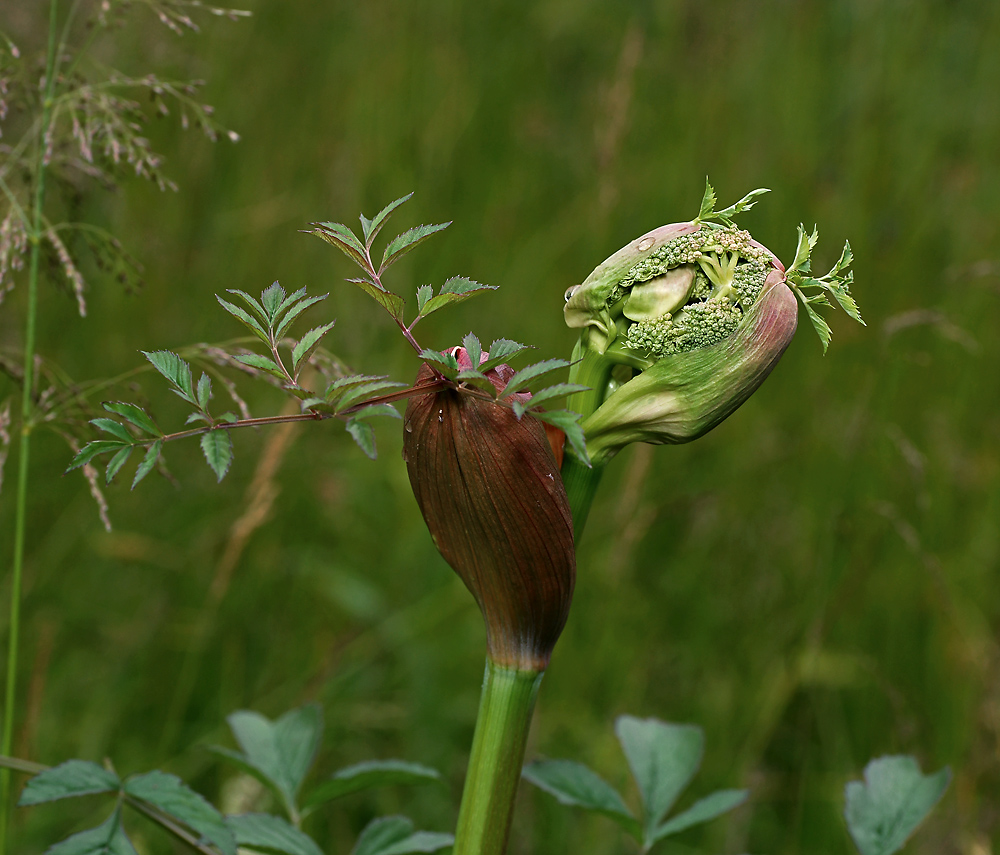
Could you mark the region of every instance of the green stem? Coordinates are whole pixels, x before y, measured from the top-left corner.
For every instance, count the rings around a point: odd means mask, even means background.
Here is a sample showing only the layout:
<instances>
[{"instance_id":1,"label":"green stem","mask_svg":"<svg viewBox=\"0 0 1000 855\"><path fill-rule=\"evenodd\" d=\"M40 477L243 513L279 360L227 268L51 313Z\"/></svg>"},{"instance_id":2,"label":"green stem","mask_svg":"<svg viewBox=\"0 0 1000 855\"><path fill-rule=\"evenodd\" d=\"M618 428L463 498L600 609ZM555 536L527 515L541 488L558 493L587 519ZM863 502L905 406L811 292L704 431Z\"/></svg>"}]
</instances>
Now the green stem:
<instances>
[{"instance_id":1,"label":"green stem","mask_svg":"<svg viewBox=\"0 0 1000 855\"><path fill-rule=\"evenodd\" d=\"M567 398L567 408L580 413L582 423L601 406L606 398L616 361L592 348L586 346L585 337L589 334L585 330L573 353L573 361L568 381L590 387L588 391L577 393ZM579 544L595 493L603 473L603 465L587 466L567 447L561 469L561 473L568 497L574 524L575 540Z\"/></svg>"},{"instance_id":2,"label":"green stem","mask_svg":"<svg viewBox=\"0 0 1000 855\"><path fill-rule=\"evenodd\" d=\"M575 543L579 544L587 520L594 496L599 485L604 469L601 465L586 466L571 450L566 450L561 470L561 474L566 491L573 519Z\"/></svg>"},{"instance_id":3,"label":"green stem","mask_svg":"<svg viewBox=\"0 0 1000 855\"><path fill-rule=\"evenodd\" d=\"M537 692L544 672L517 670L503 667L487 659L486 671L473 742L458 820L453 855L503 855L506 849L515 796L521 775L524 752Z\"/></svg>"},{"instance_id":4,"label":"green stem","mask_svg":"<svg viewBox=\"0 0 1000 855\"><path fill-rule=\"evenodd\" d=\"M30 435L32 430L35 345L37 318L37 300L46 173L45 148L51 117L51 109L55 88L57 0L51 0L46 68L46 86L42 104L42 117L39 131L32 216L31 246L29 266L27 315L25 320L24 369L21 409L21 429L18 446L18 473L16 501L14 551L10 600L9 634L2 738L0 742L0 755L11 754L16 697L21 596L26 529L27 495L30 455ZM0 771L0 855L6 853L10 810L10 771L5 768Z\"/></svg>"}]
</instances>

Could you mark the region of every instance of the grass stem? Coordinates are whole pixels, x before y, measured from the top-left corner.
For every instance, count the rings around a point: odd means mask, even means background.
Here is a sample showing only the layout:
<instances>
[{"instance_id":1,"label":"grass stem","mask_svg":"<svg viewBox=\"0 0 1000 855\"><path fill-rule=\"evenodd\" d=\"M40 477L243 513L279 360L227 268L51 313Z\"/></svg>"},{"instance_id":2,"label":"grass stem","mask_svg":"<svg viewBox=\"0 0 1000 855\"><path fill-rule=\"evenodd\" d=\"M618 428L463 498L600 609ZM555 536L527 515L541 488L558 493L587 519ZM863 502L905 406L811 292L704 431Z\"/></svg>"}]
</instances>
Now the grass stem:
<instances>
[{"instance_id":1,"label":"grass stem","mask_svg":"<svg viewBox=\"0 0 1000 855\"><path fill-rule=\"evenodd\" d=\"M21 406L21 427L17 449L18 461L14 546L9 611L9 629L2 738L0 742L0 754L9 755L12 747L16 702L21 594L27 521L27 504L30 457L30 435L32 431L35 348L39 276L46 170L46 150L55 86L58 0L50 0L48 40L45 86L37 146L34 195L31 213L30 253L28 285L28 302L24 331L24 370ZM0 771L0 855L6 854L10 811L10 771L5 768Z\"/></svg>"}]
</instances>

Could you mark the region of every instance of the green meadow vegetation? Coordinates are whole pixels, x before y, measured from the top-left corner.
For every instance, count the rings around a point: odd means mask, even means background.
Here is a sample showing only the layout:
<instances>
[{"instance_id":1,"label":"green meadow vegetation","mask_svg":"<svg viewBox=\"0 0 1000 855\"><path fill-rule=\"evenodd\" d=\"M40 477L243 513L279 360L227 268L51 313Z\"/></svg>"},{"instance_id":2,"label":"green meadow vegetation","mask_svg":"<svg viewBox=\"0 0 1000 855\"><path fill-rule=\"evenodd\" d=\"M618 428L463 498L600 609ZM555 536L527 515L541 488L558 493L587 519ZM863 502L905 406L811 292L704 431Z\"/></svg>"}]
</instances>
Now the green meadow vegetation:
<instances>
[{"instance_id":1,"label":"green meadow vegetation","mask_svg":"<svg viewBox=\"0 0 1000 855\"><path fill-rule=\"evenodd\" d=\"M801 312L798 333L770 378L730 419L690 445L629 447L608 466L580 545L573 607L539 695L525 760L573 759L592 767L633 806L646 796L629 775L613 725L624 716L697 724L706 742L700 772L676 806L679 813L717 790L749 789L749 798L725 816L662 841L658 853L850 853L843 792L874 756L912 754L926 773L950 766L951 786L905 852L986 855L1000 848L1000 336L1000 8L985 2L622 3L249 2L249 18L195 14L199 32L174 33L153 10L192 11L185 3L133 3L120 30L94 32L94 62L167 80L205 79L188 114L215 127L218 141L181 127L175 102L142 129L177 193L123 169L113 192L97 183L49 186L59 216L113 233L137 265L99 265L81 244L77 282L51 247L41 257L38 296L38 404L67 403L32 432L12 755L42 764L110 758L121 777L158 768L182 778L228 813L276 809L277 796L207 747L234 747L231 713L251 709L270 719L320 703L324 721L312 789L334 770L395 757L441 773L427 786L353 792L305 826L324 852L348 852L372 818L405 813L422 829L453 830L478 703L485 632L476 605L432 544L402 464L399 422L375 423L379 457L371 461L334 421L234 431L234 465L219 484L194 440L169 446L169 478L152 471L133 492L131 466L102 492L109 529L85 477L65 471L77 445L98 437L79 401L136 401L172 431L189 412L140 352L173 350L214 370L212 346L247 334L216 302L230 288L256 295L272 283L330 297L310 309L304 329L337 320L322 345L349 370L411 380L420 363L384 310L344 278L357 275L349 260L303 231L324 220L349 223L414 190L386 236L425 222L453 224L392 267L392 284L413 311L416 288L458 274L499 289L421 322L421 342L445 349L474 329L484 343L507 335L536 346L529 361L568 357L576 336L563 322L563 293L619 247L658 225L692 218L709 175L724 202L766 186L772 190L739 224L790 264L799 223L820 225L815 268L828 270L849 238L864 328L837 312L826 356ZM0 536L3 604L13 597L17 423L29 269L0 280ZM638 852L615 821L566 808L536 787L520 787L510 853ZM9 851L36 852L107 817L107 804L86 798L14 810ZM7 3L0 26L22 55L45 56L49 3ZM232 373L235 397L220 406L262 415L297 411L280 390ZM129 829L141 854L172 851L169 837L141 820ZM0 158L10 157L19 105L8 105ZM72 36L86 42L82 3Z\"/></svg>"}]
</instances>

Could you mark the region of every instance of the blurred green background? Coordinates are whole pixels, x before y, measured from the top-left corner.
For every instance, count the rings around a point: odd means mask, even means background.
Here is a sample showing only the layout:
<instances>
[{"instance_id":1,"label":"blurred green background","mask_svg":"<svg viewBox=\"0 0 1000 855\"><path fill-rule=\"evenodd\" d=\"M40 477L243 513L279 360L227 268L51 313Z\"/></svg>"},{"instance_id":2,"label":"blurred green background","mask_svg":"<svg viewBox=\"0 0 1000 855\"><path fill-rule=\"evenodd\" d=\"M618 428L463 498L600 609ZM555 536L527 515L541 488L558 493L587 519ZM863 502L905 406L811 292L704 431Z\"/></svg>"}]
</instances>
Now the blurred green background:
<instances>
[{"instance_id":1,"label":"blurred green background","mask_svg":"<svg viewBox=\"0 0 1000 855\"><path fill-rule=\"evenodd\" d=\"M537 345L537 358L568 356L574 336L562 325L562 293L618 247L654 226L694 216L708 174L725 205L760 185L772 189L742 224L787 262L799 221L821 225L816 267L825 270L850 238L865 329L838 315L827 357L806 322L763 389L721 427L688 447L632 447L610 466L581 547L575 605L542 689L528 756L575 757L625 788L630 784L610 726L621 712L701 725L706 731L706 762L685 803L720 787L750 786L751 801L726 818L682 834L662 852L850 853L841 813L843 787L876 754L915 753L926 771L950 764L956 776L943 802L907 851L985 855L1000 848L1000 561L1000 4L941 0L749 3L419 0L354 3L256 0L248 21L205 20L202 34L176 38L137 3L132 26L100 48L120 69L208 79L204 97L243 140L214 144L166 119L151 128L179 194L127 180L118 194L87 196L82 217L109 225L145 266L145 287L132 294L90 270L89 317L77 319L73 300L45 285L39 348L79 381L120 374L143 364L139 352L241 335L213 296L229 287L257 293L272 281L332 296L309 316L339 319L327 345L355 369L409 379L418 365L382 311L343 278L354 274L345 257L299 230L315 219L349 222L415 190L390 227L454 220L453 225L395 266L387 284L405 295L459 273L501 289L424 323L424 343L445 348L472 328L483 340L506 336ZM323 702L327 723L321 770L375 757L399 757L440 767L448 786L359 797L310 821L325 852L345 852L372 815L405 811L427 829L453 827L483 668L484 632L473 602L433 548L407 484L397 425L379 425L379 460L370 463L335 423L237 435L234 471L217 487L194 442L167 448L178 485L153 476L132 494L126 478L108 491L114 532L105 534L82 477L59 477L70 456L59 437L40 432L34 446L17 753L42 762L111 757L123 773L165 767L231 807L240 801L232 775L199 746L229 740L223 717L238 707L275 715L311 699ZM511 853L633 852L611 821L574 814L526 785L515 817ZM33 852L100 816L88 801L18 812L19 852ZM149 401L162 425L178 425L185 413L163 384L149 375L116 396ZM0 13L25 50L44 43L44 3L27 3ZM2 346L20 348L24 283L0 305ZM11 463L0 505L0 540L9 564L13 509ZM273 413L285 403L271 388L245 387L254 414ZM166 852L171 845L152 828L137 829L143 846ZM0 400L16 393L0 378Z\"/></svg>"}]
</instances>

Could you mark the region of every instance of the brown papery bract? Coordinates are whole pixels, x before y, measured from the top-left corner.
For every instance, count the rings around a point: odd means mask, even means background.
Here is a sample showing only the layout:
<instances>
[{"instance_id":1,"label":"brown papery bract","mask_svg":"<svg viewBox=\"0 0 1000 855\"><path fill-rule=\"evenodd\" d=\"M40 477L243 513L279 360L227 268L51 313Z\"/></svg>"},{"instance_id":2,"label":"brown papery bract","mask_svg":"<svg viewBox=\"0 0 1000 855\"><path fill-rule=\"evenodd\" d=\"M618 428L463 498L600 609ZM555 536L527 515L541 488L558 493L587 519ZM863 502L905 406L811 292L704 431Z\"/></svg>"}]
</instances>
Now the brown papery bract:
<instances>
[{"instance_id":1,"label":"brown papery bract","mask_svg":"<svg viewBox=\"0 0 1000 855\"><path fill-rule=\"evenodd\" d=\"M510 407L451 389L411 399L406 410L403 452L412 488L436 546L475 597L486 623L488 656L503 667L543 671L567 619L575 578L575 557L572 518L559 470L542 424L526 414L519 421ZM505 365L487 373L499 390L513 371ZM423 365L416 383L432 380L432 370ZM462 348L456 350L460 362L469 360Z\"/></svg>"}]
</instances>

